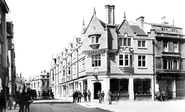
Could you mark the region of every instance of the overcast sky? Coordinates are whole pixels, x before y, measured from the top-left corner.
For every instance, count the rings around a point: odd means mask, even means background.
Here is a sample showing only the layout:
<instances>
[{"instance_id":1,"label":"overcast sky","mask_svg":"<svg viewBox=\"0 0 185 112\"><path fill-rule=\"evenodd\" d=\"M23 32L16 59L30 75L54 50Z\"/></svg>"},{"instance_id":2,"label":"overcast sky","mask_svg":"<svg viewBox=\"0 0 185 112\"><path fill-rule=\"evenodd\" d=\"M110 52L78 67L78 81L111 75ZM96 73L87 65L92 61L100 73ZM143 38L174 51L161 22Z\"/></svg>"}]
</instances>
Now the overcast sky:
<instances>
[{"instance_id":1,"label":"overcast sky","mask_svg":"<svg viewBox=\"0 0 185 112\"><path fill-rule=\"evenodd\" d=\"M141 16L144 16L146 22L157 23L161 23L161 18L166 15L166 21L172 24L174 19L175 26L181 27L185 30L185 7L184 0L6 0L7 3L11 12L11 18L14 24L14 37L15 41L16 63L17 73L21 74L26 78L40 74L42 69L43 70L49 71L52 57L52 54L56 55L60 53L63 49L63 48L68 46L68 42L71 41L72 42L74 36L80 37L81 30L83 18L85 22L85 26L87 26L93 14L94 6L95 8L97 17L101 20L105 22L105 5L115 5L115 20L116 24L122 24L124 12L126 12L126 17L128 21L136 21L134 20Z\"/></svg>"}]
</instances>

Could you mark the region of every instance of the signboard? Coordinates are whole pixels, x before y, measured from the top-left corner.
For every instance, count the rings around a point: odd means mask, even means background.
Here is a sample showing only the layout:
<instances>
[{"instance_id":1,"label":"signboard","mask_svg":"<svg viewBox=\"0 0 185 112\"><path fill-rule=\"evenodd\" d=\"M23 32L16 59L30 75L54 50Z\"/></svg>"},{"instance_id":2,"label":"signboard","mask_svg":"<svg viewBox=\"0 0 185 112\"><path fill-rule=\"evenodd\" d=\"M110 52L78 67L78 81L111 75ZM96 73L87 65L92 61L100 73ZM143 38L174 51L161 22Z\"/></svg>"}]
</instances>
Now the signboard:
<instances>
[{"instance_id":1,"label":"signboard","mask_svg":"<svg viewBox=\"0 0 185 112\"><path fill-rule=\"evenodd\" d=\"M84 54L89 55L104 54L106 51L105 49L100 49L98 50L93 50L87 51L83 51Z\"/></svg>"}]
</instances>

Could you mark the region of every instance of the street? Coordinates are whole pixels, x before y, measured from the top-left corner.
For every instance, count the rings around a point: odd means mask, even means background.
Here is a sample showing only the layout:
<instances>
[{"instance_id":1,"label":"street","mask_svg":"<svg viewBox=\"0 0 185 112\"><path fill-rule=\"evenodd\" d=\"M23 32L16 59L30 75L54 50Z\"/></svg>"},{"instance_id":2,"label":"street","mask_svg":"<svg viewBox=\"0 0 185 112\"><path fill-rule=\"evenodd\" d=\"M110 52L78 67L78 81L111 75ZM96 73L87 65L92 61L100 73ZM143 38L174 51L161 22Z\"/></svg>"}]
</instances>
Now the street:
<instances>
[{"instance_id":1,"label":"street","mask_svg":"<svg viewBox=\"0 0 185 112\"><path fill-rule=\"evenodd\" d=\"M30 112L111 112L109 111L108 111L100 109L93 108L89 108L76 104L70 103L66 104L62 103L58 103L52 104L53 103L49 104L31 104L30 107Z\"/></svg>"}]
</instances>

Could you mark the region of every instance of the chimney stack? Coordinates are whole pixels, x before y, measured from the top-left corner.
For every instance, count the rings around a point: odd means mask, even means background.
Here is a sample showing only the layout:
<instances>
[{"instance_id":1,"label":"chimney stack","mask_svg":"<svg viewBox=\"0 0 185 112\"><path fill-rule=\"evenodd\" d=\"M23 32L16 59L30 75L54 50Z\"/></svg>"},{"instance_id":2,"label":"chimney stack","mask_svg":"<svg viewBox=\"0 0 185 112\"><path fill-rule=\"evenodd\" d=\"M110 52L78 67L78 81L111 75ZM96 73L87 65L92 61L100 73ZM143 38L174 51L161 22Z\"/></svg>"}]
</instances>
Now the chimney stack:
<instances>
[{"instance_id":1,"label":"chimney stack","mask_svg":"<svg viewBox=\"0 0 185 112\"><path fill-rule=\"evenodd\" d=\"M115 23L115 11L114 13L115 6L113 5L105 5L106 15L106 23L109 24L114 25Z\"/></svg>"},{"instance_id":2,"label":"chimney stack","mask_svg":"<svg viewBox=\"0 0 185 112\"><path fill-rule=\"evenodd\" d=\"M142 29L144 29L144 18L145 17L141 16L137 19L136 18L137 25Z\"/></svg>"}]
</instances>

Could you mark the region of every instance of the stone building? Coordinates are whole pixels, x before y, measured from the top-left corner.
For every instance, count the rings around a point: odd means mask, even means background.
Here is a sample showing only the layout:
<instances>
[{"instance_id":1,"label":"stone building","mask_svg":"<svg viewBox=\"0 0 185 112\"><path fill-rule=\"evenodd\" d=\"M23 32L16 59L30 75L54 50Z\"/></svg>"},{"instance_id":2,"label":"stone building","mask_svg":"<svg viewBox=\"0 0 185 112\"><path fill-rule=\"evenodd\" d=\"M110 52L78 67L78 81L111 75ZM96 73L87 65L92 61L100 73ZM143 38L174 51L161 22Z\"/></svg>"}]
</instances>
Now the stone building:
<instances>
[{"instance_id":1,"label":"stone building","mask_svg":"<svg viewBox=\"0 0 185 112\"><path fill-rule=\"evenodd\" d=\"M124 17L122 23L118 24L115 24L115 5L105 5L106 18L105 23L96 16L96 11L95 8L92 17L86 28L84 22L83 23L81 33L82 33L81 37L74 37L73 42L69 42L68 47L63 49L61 53L55 57L53 56L51 64L50 75L50 87L54 93L55 97L65 97L72 96L73 92L77 90L82 92L82 94L84 90L90 90L92 94L90 99L97 99L97 93L99 90L105 92L105 100L108 96L108 90L110 89L113 94L113 101L119 91L121 100L154 100L154 94L156 90L156 84L160 86L165 84L165 81L158 80L158 66L157 61L159 64L157 52L158 47L156 47L157 39L157 33L155 29L156 24L146 23L143 16L136 19L136 23L129 23L126 18L126 14L124 12ZM149 26L149 30L144 27ZM183 53L179 56L183 56Z\"/></svg>"},{"instance_id":2,"label":"stone building","mask_svg":"<svg viewBox=\"0 0 185 112\"><path fill-rule=\"evenodd\" d=\"M9 94L12 94L9 91L9 90L11 87L11 82L10 84L9 79L10 77L11 79L11 75L9 78L9 66L10 68L12 64L13 61L10 61L9 58L10 57L8 53L10 43L9 45L9 43L11 40L13 36L12 31L12 25L10 25L10 28L6 20L6 14L10 13L9 12L9 9L7 4L6 4L5 0L1 0L0 3L0 91L2 91L4 93L5 97Z\"/></svg>"},{"instance_id":3,"label":"stone building","mask_svg":"<svg viewBox=\"0 0 185 112\"><path fill-rule=\"evenodd\" d=\"M30 89L35 90L36 90L37 94L38 97L42 97L42 94L45 92L49 92L49 73L44 70L43 73L41 70L41 74L37 76L36 76L31 80L30 81Z\"/></svg>"}]
</instances>

